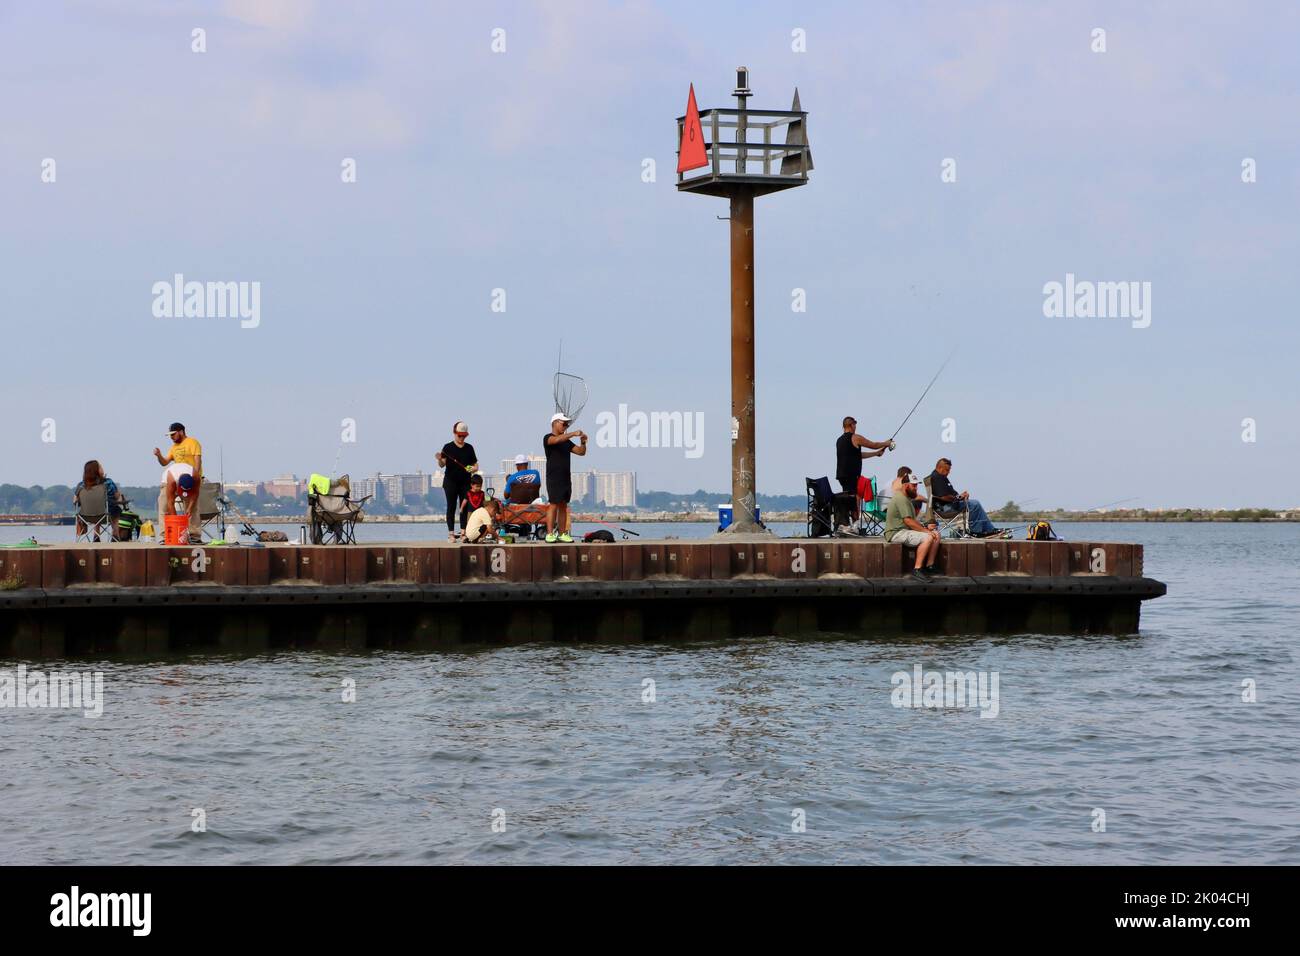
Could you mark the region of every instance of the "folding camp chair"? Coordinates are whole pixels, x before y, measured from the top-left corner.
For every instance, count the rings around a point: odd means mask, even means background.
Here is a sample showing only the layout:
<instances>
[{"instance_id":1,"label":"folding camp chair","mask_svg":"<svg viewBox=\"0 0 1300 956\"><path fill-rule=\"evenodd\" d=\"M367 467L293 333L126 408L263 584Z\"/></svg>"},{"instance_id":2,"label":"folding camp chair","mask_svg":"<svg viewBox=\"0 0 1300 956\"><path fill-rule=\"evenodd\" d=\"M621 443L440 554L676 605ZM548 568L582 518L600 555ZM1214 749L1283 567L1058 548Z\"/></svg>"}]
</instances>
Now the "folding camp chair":
<instances>
[{"instance_id":1,"label":"folding camp chair","mask_svg":"<svg viewBox=\"0 0 1300 956\"><path fill-rule=\"evenodd\" d=\"M818 479L806 478L807 506L807 536L812 537L833 536L835 532L833 516L833 506L834 496L828 478L824 476Z\"/></svg>"},{"instance_id":2,"label":"folding camp chair","mask_svg":"<svg viewBox=\"0 0 1300 956\"><path fill-rule=\"evenodd\" d=\"M927 509L926 524L933 523L937 524L941 535L952 539L971 537L968 511L964 506L947 510L937 507L933 496L931 476L923 479L927 501Z\"/></svg>"},{"instance_id":3,"label":"folding camp chair","mask_svg":"<svg viewBox=\"0 0 1300 956\"><path fill-rule=\"evenodd\" d=\"M516 481L511 487L506 502L512 504L529 504L537 500L540 496L540 484L536 482L526 482Z\"/></svg>"},{"instance_id":4,"label":"folding camp chair","mask_svg":"<svg viewBox=\"0 0 1300 956\"><path fill-rule=\"evenodd\" d=\"M355 544L355 524L363 519L363 506L371 495L355 500L350 499L350 481L347 475L331 480L314 473L309 480L308 499L308 520L310 532L310 539L313 544Z\"/></svg>"},{"instance_id":5,"label":"folding camp chair","mask_svg":"<svg viewBox=\"0 0 1300 956\"><path fill-rule=\"evenodd\" d=\"M204 480L200 487L198 503L200 529L199 532L206 542L225 537L225 525L224 512L221 503L223 497L221 483Z\"/></svg>"},{"instance_id":6,"label":"folding camp chair","mask_svg":"<svg viewBox=\"0 0 1300 956\"><path fill-rule=\"evenodd\" d=\"M92 487L83 487L78 494L76 514L76 533L74 541L100 542L102 534L105 540L113 541L112 524L107 493L107 486L103 481Z\"/></svg>"},{"instance_id":7,"label":"folding camp chair","mask_svg":"<svg viewBox=\"0 0 1300 956\"><path fill-rule=\"evenodd\" d=\"M863 476L859 482L859 509L858 532L863 537L879 537L883 535L886 515L884 501L878 492L877 480L874 475L868 480Z\"/></svg>"}]
</instances>

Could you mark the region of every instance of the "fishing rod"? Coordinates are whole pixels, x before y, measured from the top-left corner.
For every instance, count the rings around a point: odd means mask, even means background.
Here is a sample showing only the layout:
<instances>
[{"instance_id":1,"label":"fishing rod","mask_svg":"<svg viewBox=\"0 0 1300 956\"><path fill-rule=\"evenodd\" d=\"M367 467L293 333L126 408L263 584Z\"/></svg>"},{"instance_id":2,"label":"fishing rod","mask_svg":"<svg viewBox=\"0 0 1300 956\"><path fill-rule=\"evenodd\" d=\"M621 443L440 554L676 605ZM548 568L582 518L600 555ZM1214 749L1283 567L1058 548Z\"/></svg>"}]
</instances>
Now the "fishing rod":
<instances>
[{"instance_id":1,"label":"fishing rod","mask_svg":"<svg viewBox=\"0 0 1300 956\"><path fill-rule=\"evenodd\" d=\"M935 382L936 382L951 359L957 353L955 348L947 357L908 414L889 439L891 443L917 409Z\"/></svg>"},{"instance_id":2,"label":"fishing rod","mask_svg":"<svg viewBox=\"0 0 1300 956\"><path fill-rule=\"evenodd\" d=\"M1037 497L1030 497L1032 498L1022 500L1010 499L1010 502L1014 504L1019 508L1021 508L1025 505L1030 504L1040 499ZM1000 511L1000 508L995 508L994 511Z\"/></svg>"},{"instance_id":3,"label":"fishing rod","mask_svg":"<svg viewBox=\"0 0 1300 956\"><path fill-rule=\"evenodd\" d=\"M1131 498L1122 499L1105 504L1093 507L1094 508L1085 509L1085 513L1099 510L1105 508L1109 508L1115 505L1138 500L1138 497L1129 497Z\"/></svg>"},{"instance_id":4,"label":"fishing rod","mask_svg":"<svg viewBox=\"0 0 1300 956\"><path fill-rule=\"evenodd\" d=\"M452 457L447 455L443 455L445 461L450 461L455 463L469 474L472 475L476 473L469 470L471 466L467 466Z\"/></svg>"},{"instance_id":5,"label":"fishing rod","mask_svg":"<svg viewBox=\"0 0 1300 956\"><path fill-rule=\"evenodd\" d=\"M589 520L612 528L616 528L622 532L635 536L640 536L639 533L611 523L592 517L582 520Z\"/></svg>"},{"instance_id":6,"label":"fishing rod","mask_svg":"<svg viewBox=\"0 0 1300 956\"><path fill-rule=\"evenodd\" d=\"M249 521L234 505L225 494L223 489L223 493L218 500L226 508L233 512L243 526L242 533L256 537L258 533Z\"/></svg>"},{"instance_id":7,"label":"fishing rod","mask_svg":"<svg viewBox=\"0 0 1300 956\"><path fill-rule=\"evenodd\" d=\"M476 472L470 470L472 466L467 466L451 456L444 453L441 450L436 453L444 459L444 463L443 467L445 468L445 462L450 461L456 464L469 475L473 476Z\"/></svg>"}]
</instances>

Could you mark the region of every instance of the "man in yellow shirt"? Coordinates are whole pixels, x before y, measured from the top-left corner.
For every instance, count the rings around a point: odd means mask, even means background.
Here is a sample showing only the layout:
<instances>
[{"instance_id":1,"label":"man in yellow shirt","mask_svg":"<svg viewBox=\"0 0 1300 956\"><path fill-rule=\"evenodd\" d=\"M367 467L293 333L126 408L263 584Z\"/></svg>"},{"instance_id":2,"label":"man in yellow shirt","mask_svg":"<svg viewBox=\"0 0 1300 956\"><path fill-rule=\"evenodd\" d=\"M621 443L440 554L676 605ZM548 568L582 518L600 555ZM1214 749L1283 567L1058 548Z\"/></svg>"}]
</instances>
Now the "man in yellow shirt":
<instances>
[{"instance_id":1,"label":"man in yellow shirt","mask_svg":"<svg viewBox=\"0 0 1300 956\"><path fill-rule=\"evenodd\" d=\"M157 446L152 450L159 464L166 469L170 464L188 465L192 471L196 493L190 497L189 528L191 535L199 535L200 523L197 489L202 487L202 449L200 443L192 437L187 437L184 425L174 421L169 427L169 435L173 443L165 458ZM158 532L160 536L164 525L164 516L173 513L173 502L167 499L167 472L164 470L158 502Z\"/></svg>"}]
</instances>

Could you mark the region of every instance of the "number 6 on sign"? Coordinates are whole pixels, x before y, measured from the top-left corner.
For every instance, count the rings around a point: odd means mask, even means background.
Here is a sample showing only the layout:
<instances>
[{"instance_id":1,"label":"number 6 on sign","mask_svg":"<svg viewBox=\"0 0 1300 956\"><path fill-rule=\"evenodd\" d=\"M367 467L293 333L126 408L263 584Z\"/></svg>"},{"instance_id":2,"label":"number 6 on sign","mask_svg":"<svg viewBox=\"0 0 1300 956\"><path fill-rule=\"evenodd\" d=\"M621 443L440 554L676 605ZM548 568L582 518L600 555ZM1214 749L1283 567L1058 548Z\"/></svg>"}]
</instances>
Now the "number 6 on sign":
<instances>
[{"instance_id":1,"label":"number 6 on sign","mask_svg":"<svg viewBox=\"0 0 1300 956\"><path fill-rule=\"evenodd\" d=\"M698 109L692 83L689 90L687 108L682 136L679 146L679 158L677 168L678 173L706 166L708 163Z\"/></svg>"}]
</instances>

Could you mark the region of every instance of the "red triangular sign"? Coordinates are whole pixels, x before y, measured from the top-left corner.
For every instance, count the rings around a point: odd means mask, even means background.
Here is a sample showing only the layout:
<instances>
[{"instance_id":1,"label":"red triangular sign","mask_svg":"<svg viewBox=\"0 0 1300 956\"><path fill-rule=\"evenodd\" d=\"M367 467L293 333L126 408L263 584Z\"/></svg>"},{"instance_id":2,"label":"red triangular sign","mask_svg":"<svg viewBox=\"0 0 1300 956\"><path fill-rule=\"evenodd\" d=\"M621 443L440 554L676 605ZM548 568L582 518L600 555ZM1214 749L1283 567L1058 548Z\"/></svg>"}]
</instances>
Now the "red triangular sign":
<instances>
[{"instance_id":1,"label":"red triangular sign","mask_svg":"<svg viewBox=\"0 0 1300 956\"><path fill-rule=\"evenodd\" d=\"M679 145L679 158L677 168L678 173L706 166L708 162L698 109L692 83L689 92L687 108L681 141Z\"/></svg>"}]
</instances>

